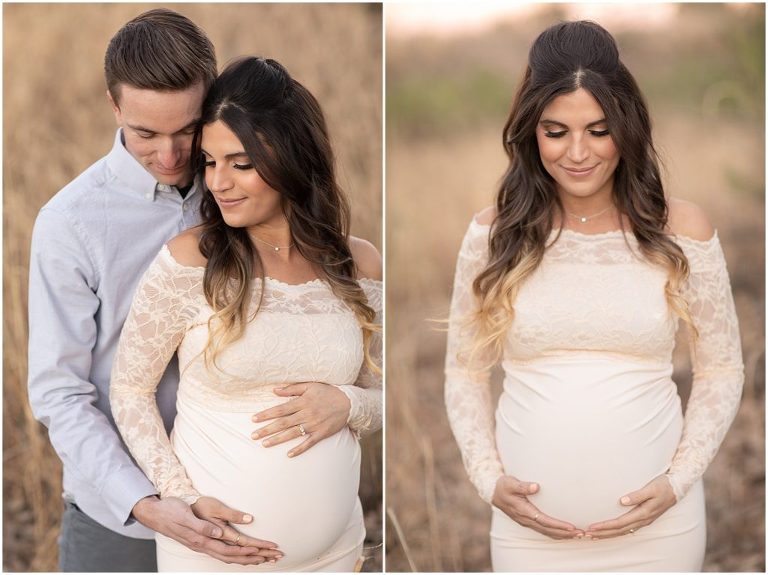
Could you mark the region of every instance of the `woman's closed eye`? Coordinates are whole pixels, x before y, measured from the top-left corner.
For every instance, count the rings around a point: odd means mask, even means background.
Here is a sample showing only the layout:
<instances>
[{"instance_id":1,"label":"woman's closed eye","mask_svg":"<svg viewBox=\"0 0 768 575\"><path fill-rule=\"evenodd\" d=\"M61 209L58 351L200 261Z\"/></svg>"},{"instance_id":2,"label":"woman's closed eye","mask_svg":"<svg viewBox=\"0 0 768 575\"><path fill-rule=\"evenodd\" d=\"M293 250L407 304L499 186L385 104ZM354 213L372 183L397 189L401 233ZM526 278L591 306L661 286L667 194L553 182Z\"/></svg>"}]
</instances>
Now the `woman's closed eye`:
<instances>
[{"instance_id":1,"label":"woman's closed eye","mask_svg":"<svg viewBox=\"0 0 768 575\"><path fill-rule=\"evenodd\" d=\"M560 138L566 135L568 132L567 130L553 131L548 130L544 132L545 136L549 138ZM603 130L588 130L589 134L596 137L603 137L609 135L609 129Z\"/></svg>"},{"instance_id":2,"label":"woman's closed eye","mask_svg":"<svg viewBox=\"0 0 768 575\"><path fill-rule=\"evenodd\" d=\"M253 168L253 165L249 163L245 164L233 163L232 166L234 169L241 170L249 170ZM212 168L216 166L216 162L213 160L203 158L203 166L206 168Z\"/></svg>"}]
</instances>

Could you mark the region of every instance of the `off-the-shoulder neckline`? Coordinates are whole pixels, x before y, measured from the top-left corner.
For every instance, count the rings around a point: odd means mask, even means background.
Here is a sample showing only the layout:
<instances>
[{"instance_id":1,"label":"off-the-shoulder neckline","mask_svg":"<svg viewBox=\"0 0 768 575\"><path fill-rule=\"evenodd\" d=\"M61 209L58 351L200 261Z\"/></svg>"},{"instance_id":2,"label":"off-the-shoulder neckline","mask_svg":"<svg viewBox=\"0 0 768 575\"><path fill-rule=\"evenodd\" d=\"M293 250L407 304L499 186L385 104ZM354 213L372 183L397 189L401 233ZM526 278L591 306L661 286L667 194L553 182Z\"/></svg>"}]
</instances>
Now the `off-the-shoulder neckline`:
<instances>
[{"instance_id":1,"label":"off-the-shoulder neckline","mask_svg":"<svg viewBox=\"0 0 768 575\"><path fill-rule=\"evenodd\" d=\"M633 240L637 240L632 232L619 229L593 234L588 234L576 231L568 228L562 230L562 234L575 236L587 240L597 240L609 238L626 236ZM679 234L673 236L676 240L689 242L695 245L706 246L719 242L718 231L715 229L713 236L706 240L700 240ZM473 217L470 225L478 229L487 232L490 228L490 224L481 224ZM561 230L553 228L552 235L556 235Z\"/></svg>"},{"instance_id":2,"label":"off-the-shoulder neckline","mask_svg":"<svg viewBox=\"0 0 768 575\"><path fill-rule=\"evenodd\" d=\"M320 278L316 278L301 283L295 284L289 283L269 276L265 276L266 283L289 289L293 288L314 287L327 287L328 285L326 281ZM170 261L175 267L193 272L204 273L205 266L195 266L183 264L174 258L166 244L164 244L161 249L160 253ZM364 282L367 284L371 284L375 287L382 284L382 281L371 278L358 278L358 282ZM254 278L258 282L260 278Z\"/></svg>"}]
</instances>

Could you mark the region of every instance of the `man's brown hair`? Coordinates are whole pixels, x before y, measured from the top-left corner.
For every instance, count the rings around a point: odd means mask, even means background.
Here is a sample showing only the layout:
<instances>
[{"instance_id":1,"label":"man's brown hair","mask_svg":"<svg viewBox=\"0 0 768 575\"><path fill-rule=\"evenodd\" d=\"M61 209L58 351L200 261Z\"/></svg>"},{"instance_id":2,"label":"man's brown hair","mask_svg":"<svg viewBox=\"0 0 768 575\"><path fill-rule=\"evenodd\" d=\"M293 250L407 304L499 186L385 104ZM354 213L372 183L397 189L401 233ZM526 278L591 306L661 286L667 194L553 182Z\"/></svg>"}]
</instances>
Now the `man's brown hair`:
<instances>
[{"instance_id":1,"label":"man's brown hair","mask_svg":"<svg viewBox=\"0 0 768 575\"><path fill-rule=\"evenodd\" d=\"M121 83L137 88L164 91L178 91L187 89L202 81L207 92L217 74L217 67L214 47L205 32L184 16L169 9L154 9L143 13L124 25L109 42L105 57L105 74L107 87L114 101L118 104Z\"/></svg>"}]
</instances>

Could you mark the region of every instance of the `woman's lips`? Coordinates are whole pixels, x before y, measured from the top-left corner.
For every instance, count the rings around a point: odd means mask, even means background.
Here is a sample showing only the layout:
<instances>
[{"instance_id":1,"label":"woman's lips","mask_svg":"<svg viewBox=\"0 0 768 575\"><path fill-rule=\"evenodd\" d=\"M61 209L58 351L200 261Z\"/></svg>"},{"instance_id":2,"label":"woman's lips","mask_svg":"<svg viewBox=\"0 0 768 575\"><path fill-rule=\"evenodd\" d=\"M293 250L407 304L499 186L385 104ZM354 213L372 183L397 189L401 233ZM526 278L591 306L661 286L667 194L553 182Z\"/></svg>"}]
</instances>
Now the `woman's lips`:
<instances>
[{"instance_id":1,"label":"woman's lips","mask_svg":"<svg viewBox=\"0 0 768 575\"><path fill-rule=\"evenodd\" d=\"M595 165L588 168L570 168L562 165L563 170L568 174L573 177L579 178L580 177L585 177L591 174L598 165Z\"/></svg>"},{"instance_id":2,"label":"woman's lips","mask_svg":"<svg viewBox=\"0 0 768 575\"><path fill-rule=\"evenodd\" d=\"M230 208L236 206L240 204L246 200L246 198L232 199L228 199L216 198L217 202L221 208Z\"/></svg>"}]
</instances>

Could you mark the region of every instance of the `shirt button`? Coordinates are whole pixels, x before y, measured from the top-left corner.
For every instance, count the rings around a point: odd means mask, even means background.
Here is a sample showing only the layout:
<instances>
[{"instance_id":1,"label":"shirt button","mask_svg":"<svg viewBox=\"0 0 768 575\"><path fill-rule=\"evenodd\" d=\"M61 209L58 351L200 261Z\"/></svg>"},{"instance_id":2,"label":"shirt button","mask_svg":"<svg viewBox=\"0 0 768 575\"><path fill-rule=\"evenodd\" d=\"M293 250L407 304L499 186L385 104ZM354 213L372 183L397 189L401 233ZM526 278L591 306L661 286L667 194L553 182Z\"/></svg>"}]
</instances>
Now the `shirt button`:
<instances>
[{"instance_id":1,"label":"shirt button","mask_svg":"<svg viewBox=\"0 0 768 575\"><path fill-rule=\"evenodd\" d=\"M188 210L188 204L184 203L183 206L183 210L186 211Z\"/></svg>"}]
</instances>

